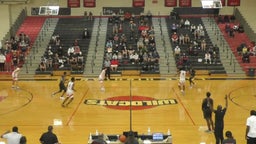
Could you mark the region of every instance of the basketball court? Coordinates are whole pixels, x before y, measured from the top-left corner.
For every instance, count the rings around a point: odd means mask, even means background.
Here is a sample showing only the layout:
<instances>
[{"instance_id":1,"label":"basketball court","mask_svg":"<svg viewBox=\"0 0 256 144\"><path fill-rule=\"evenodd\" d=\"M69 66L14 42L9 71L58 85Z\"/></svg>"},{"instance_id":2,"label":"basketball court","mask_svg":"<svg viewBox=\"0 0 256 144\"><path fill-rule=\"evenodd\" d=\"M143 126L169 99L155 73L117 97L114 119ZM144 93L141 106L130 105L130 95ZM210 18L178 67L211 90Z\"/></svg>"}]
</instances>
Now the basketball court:
<instances>
[{"instance_id":1,"label":"basketball court","mask_svg":"<svg viewBox=\"0 0 256 144\"><path fill-rule=\"evenodd\" d=\"M174 144L198 144L202 143L211 144L215 144L214 133L206 133L207 127L201 111L201 104L206 92L211 91L215 109L219 103L224 106L225 102L224 98L227 93L229 105L224 120L225 124L224 131L231 130L238 143L245 143L245 123L251 109L256 109L255 102L256 95L254 78L234 78L207 76L203 77L197 76L195 81L196 85L191 89L187 80L186 85L186 90L185 95L182 95L177 86L178 82L177 77L151 78L138 78L129 77L123 78L119 77L104 81L106 91L100 91L100 84L96 78L76 77L75 86L76 91L74 101L67 107L61 107L62 100L59 97L61 93L51 96L53 92L58 91L59 76L51 76L32 79L21 78L19 82L20 89L11 89L11 80L2 78L0 92L0 133L10 130L14 126L18 126L21 133L27 136L28 143L39 143L39 138L43 132L47 131L47 125L54 125L54 133L56 133L61 143L66 144L76 144L87 143L90 133L94 135L97 130L99 133L120 135L125 131L132 129L140 134L146 134L149 127L152 133L159 132L167 134L168 128L172 135L172 140ZM0 139L1 142L5 139Z\"/></svg>"}]
</instances>

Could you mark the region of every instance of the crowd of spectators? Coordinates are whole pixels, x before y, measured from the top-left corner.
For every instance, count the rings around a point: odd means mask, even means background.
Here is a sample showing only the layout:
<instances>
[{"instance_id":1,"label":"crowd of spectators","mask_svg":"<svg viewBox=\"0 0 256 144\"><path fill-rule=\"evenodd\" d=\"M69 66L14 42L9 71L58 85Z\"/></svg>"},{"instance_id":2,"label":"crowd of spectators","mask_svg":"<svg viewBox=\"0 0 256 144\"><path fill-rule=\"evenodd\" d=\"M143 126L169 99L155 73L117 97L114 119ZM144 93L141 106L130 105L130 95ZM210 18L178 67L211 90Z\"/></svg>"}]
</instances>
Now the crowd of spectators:
<instances>
[{"instance_id":1,"label":"crowd of spectators","mask_svg":"<svg viewBox=\"0 0 256 144\"><path fill-rule=\"evenodd\" d=\"M193 23L189 18L185 19L183 18L179 18L181 19L176 19L172 21L172 23L170 27L171 34L170 35L170 39L172 43L173 48L174 56L176 60L176 65L178 69L183 68L189 69L194 61L192 59L197 60L196 62L208 64L217 64L218 48L216 45L214 46L208 42L207 43L207 38L205 35L205 31L204 26L200 23Z\"/></svg>"},{"instance_id":2,"label":"crowd of spectators","mask_svg":"<svg viewBox=\"0 0 256 144\"><path fill-rule=\"evenodd\" d=\"M79 41L78 39L75 39L71 45L67 48L63 48L66 47L68 47L62 44L60 35L58 34L56 34L52 36L50 41L41 59L38 69L39 71L54 70L66 69L74 71L82 71L84 67L84 59L83 54L80 48Z\"/></svg>"},{"instance_id":3,"label":"crowd of spectators","mask_svg":"<svg viewBox=\"0 0 256 144\"><path fill-rule=\"evenodd\" d=\"M160 58L156 48L154 32L154 28L151 24L151 19L152 15L149 11L146 15L142 14L140 16L136 16L133 14L126 12L123 16L117 13L113 13L109 19L109 23L112 24L113 29L106 42L105 49L105 58L111 61L111 71L117 71L119 66L121 65L125 66L125 64L140 65L144 71L155 70L158 64L159 58Z\"/></svg>"},{"instance_id":4,"label":"crowd of spectators","mask_svg":"<svg viewBox=\"0 0 256 144\"><path fill-rule=\"evenodd\" d=\"M10 72L18 66L22 66L24 64L26 56L27 56L31 47L31 41L29 36L23 32L22 32L14 36L10 37L10 39L8 39L4 42L5 43L0 45L0 71L3 71Z\"/></svg>"}]
</instances>

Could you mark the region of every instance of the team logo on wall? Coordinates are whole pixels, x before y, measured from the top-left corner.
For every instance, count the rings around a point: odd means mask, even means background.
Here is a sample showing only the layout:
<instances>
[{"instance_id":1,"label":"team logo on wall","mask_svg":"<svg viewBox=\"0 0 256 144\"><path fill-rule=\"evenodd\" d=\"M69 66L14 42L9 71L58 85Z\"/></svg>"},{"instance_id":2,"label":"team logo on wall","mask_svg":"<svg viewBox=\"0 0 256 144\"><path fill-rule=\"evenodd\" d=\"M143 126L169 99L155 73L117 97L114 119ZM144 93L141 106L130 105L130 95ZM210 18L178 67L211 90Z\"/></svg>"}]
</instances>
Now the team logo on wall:
<instances>
[{"instance_id":1,"label":"team logo on wall","mask_svg":"<svg viewBox=\"0 0 256 144\"><path fill-rule=\"evenodd\" d=\"M116 96L118 97L113 97L102 100L92 99L86 99L84 102L84 104L89 105L106 106L105 107L113 109L126 110L130 110L130 108L133 110L139 110L153 108L158 106L169 105L177 104L177 103L176 99L155 99L150 97L140 96L131 96L133 97L127 96Z\"/></svg>"}]
</instances>

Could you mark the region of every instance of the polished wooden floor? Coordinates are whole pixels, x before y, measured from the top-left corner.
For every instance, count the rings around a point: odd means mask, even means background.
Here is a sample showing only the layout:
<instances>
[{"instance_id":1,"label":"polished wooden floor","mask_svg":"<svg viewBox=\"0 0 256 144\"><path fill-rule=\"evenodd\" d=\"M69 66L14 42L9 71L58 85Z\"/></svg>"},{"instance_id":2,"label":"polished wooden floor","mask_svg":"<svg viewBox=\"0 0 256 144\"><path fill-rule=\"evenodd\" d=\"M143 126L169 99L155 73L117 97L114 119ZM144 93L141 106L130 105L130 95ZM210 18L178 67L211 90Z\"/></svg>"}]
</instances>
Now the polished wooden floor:
<instances>
[{"instance_id":1,"label":"polished wooden floor","mask_svg":"<svg viewBox=\"0 0 256 144\"><path fill-rule=\"evenodd\" d=\"M60 93L52 97L51 94L58 90L58 77L53 76L39 79L27 79L23 78L19 82L20 89L16 90L11 88L11 81L7 79L0 80L0 132L2 133L11 129L14 125L18 126L21 133L27 136L29 144L39 143L39 138L42 133L46 131L48 125L54 125L54 132L58 135L59 141L63 144L78 144L87 143L89 134L94 133L97 129L100 133L111 134L119 134L130 129L130 119L132 120L132 129L140 134L146 133L149 126L152 132L162 132L166 133L169 128L171 132L174 144L198 144L204 142L207 144L214 144L215 141L213 133L206 133L206 123L202 116L201 103L207 91L211 91L215 109L218 104L224 105L224 97L227 93L229 97L229 106L225 118L225 130L231 130L238 144L245 143L244 135L245 133L245 123L246 119L249 115L249 110L256 109L255 101L256 95L255 87L256 83L253 78L244 78L246 79L235 78L197 77L196 86L190 89L187 81L186 93L183 97L177 86L177 77L159 78L118 78L105 82L106 92L100 91L100 86L97 79L82 77L76 77L75 88L76 89L74 101L66 108L61 107L62 100L59 99ZM150 97L158 100L167 99L175 99L178 104L162 105L146 109L134 110L131 113L132 117L130 118L130 110L115 109L99 104L84 104L85 100L104 100L120 96L131 96ZM1 142L5 139L0 139Z\"/></svg>"}]
</instances>

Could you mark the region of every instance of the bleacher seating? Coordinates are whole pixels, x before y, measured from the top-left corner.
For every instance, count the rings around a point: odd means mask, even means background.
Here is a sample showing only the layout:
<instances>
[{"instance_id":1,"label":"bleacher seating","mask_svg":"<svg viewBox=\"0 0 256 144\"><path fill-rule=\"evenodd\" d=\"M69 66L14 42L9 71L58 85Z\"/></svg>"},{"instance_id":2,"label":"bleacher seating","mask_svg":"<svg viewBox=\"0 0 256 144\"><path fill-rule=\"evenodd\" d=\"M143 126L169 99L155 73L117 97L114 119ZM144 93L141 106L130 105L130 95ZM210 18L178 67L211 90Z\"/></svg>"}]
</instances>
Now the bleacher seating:
<instances>
[{"instance_id":1,"label":"bleacher seating","mask_svg":"<svg viewBox=\"0 0 256 144\"><path fill-rule=\"evenodd\" d=\"M207 32L204 27L200 17L181 17L180 19L166 18L167 25L168 25L170 30L169 31L170 41L174 50L176 46L180 47L181 52L180 52L179 56L175 58L177 66L177 70L178 69L182 67L188 70L192 67L196 70L207 71L211 73L225 74L226 73L224 68L219 58L219 49L211 41L208 36ZM177 33L179 38L177 42L173 42L171 38L175 30L172 30L172 25L175 24L177 28L176 33ZM196 33L191 31L191 27L192 23L194 25L197 30L199 26L202 30L202 37L194 34ZM180 44L180 37L179 37L182 33L185 37L185 35L188 35L190 39L189 42L181 42ZM205 53L206 53L209 52L211 56L211 62L207 62L205 59ZM190 23L189 29L186 25L185 27L185 22L187 19ZM206 44L206 48L205 49L203 45L204 43Z\"/></svg>"},{"instance_id":2,"label":"bleacher seating","mask_svg":"<svg viewBox=\"0 0 256 144\"><path fill-rule=\"evenodd\" d=\"M109 19L106 45L108 41L112 41L113 45L111 49L111 52L108 52L107 46L105 46L105 53L106 53L105 57L107 57L111 59L113 54L120 55L118 54L122 55L122 57L119 61L117 71L111 71L112 74L119 73L121 74L130 73L130 72L122 72L125 71L131 71L132 75L133 74L152 73L151 74L159 73L159 68L157 60L153 62L153 58L151 58L152 61L148 62L147 62L143 59L143 55L148 56L150 56L149 53L153 53L153 51L157 51L157 48L154 48L154 50L152 50L147 46L144 47L145 43L146 43L141 35L142 29L139 28L146 27L147 27L146 33L149 35L153 36L153 34L151 35L150 33L151 27L152 24L151 19L146 16L143 16L131 18L126 18L122 16L117 16L109 18ZM131 53L137 53L138 60L135 60L131 59ZM116 42L114 36L118 37L124 40L117 40ZM140 47L139 48L138 41L142 43L143 45L144 46ZM133 27L133 30L131 30L131 27ZM112 56L106 56L110 54ZM116 26L116 31L115 29ZM153 39L152 42L154 41Z\"/></svg>"},{"instance_id":3,"label":"bleacher seating","mask_svg":"<svg viewBox=\"0 0 256 144\"><path fill-rule=\"evenodd\" d=\"M239 30L239 26L239 22L234 20L230 21L224 20L224 18L223 16L221 21L219 21L220 17L217 21L218 23L218 25L225 39L228 43L238 62L244 71L249 75L249 70L251 69L255 69L256 67L256 58L253 52L253 47L255 47L255 42L250 40L246 34L246 33L243 32L243 30ZM250 55L249 57L249 61L243 61L243 51L239 52L238 48L241 47L241 51L242 49L242 47L247 47L248 53ZM230 28L233 32L233 36L231 36L228 29L227 30L227 26L228 24ZM238 29L237 30L233 30L233 29L236 24L238 27Z\"/></svg>"},{"instance_id":4,"label":"bleacher seating","mask_svg":"<svg viewBox=\"0 0 256 144\"><path fill-rule=\"evenodd\" d=\"M90 32L92 29L93 21L91 21L87 20L82 17L70 17L68 18L59 18L58 24L57 25L54 31L54 33L48 47L49 48L45 48L45 53L42 57L46 61L50 60L52 62L52 66L48 66L48 71L56 71L61 70L59 71L67 70L71 71L72 74L82 74L84 70L84 67L90 41ZM84 32L85 28L86 28L88 32L88 36L84 37ZM36 71L37 74L44 73L38 68ZM74 52L69 52L69 48L73 47Z\"/></svg>"}]
</instances>

